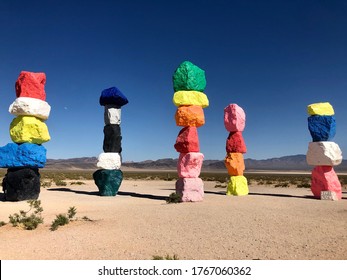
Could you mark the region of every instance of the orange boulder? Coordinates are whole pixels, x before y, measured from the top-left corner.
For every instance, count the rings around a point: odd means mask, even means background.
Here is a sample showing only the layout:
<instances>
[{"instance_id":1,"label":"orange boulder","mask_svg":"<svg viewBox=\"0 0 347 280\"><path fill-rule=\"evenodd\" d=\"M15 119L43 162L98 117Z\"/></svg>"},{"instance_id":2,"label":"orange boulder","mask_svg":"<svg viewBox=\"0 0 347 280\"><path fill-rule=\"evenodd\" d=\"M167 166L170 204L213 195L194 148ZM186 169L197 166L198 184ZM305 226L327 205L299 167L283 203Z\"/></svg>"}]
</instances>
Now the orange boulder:
<instances>
[{"instance_id":1,"label":"orange boulder","mask_svg":"<svg viewBox=\"0 0 347 280\"><path fill-rule=\"evenodd\" d=\"M243 176L243 172L245 169L244 161L242 153L228 153L226 157L225 158L224 162L230 176Z\"/></svg>"},{"instance_id":2,"label":"orange boulder","mask_svg":"<svg viewBox=\"0 0 347 280\"><path fill-rule=\"evenodd\" d=\"M193 105L189 106L180 106L177 110L175 115L176 125L179 126L190 126L199 127L203 125L204 125L205 121L204 114L203 110L201 106Z\"/></svg>"}]
</instances>

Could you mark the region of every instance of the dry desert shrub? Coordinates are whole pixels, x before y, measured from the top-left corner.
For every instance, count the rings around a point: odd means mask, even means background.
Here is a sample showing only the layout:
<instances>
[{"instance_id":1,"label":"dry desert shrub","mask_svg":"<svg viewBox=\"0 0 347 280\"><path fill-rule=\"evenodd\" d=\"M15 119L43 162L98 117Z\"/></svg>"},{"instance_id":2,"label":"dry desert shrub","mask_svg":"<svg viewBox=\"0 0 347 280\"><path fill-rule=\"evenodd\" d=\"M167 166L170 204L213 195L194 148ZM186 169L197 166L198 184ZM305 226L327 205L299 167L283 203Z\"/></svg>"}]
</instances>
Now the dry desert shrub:
<instances>
[{"instance_id":1,"label":"dry desert shrub","mask_svg":"<svg viewBox=\"0 0 347 280\"><path fill-rule=\"evenodd\" d=\"M175 254L172 256L171 256L168 254L164 257L158 255L154 255L152 258L152 260L179 260L178 256Z\"/></svg>"},{"instance_id":2,"label":"dry desert shrub","mask_svg":"<svg viewBox=\"0 0 347 280\"><path fill-rule=\"evenodd\" d=\"M41 215L42 211L43 213L43 209L41 206L41 201L39 200L28 200L28 205L29 203L30 208L28 211L20 210L20 212L9 216L9 220L11 224L15 227L20 226L27 230L31 230L36 229L39 224L43 223L43 219ZM33 213L29 216L28 217L28 213L32 211L33 209Z\"/></svg>"}]
</instances>

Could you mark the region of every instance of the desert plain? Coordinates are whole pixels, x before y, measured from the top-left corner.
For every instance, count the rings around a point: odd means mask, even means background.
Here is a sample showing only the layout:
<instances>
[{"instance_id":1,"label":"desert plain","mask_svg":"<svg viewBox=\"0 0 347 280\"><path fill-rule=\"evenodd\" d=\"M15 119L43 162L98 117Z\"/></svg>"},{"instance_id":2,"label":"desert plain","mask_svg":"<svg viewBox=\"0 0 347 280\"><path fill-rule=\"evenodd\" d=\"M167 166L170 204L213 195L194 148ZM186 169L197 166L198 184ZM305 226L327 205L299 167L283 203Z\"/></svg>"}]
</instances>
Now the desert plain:
<instances>
[{"instance_id":1,"label":"desert plain","mask_svg":"<svg viewBox=\"0 0 347 280\"><path fill-rule=\"evenodd\" d=\"M309 188L277 188L273 186L250 184L250 195L239 197L225 195L225 188L218 187L218 182L204 181L205 196L203 202L191 203L167 203L166 199L175 189L175 181L159 180L124 179L117 197L98 197L98 190L93 180L84 180L82 185L71 184L42 188L39 199L43 208L42 216L45 221L34 230L28 230L18 227L13 227L8 221L9 215L30 209L27 201L15 202L4 201L4 195L0 190L0 220L8 223L0 228L0 259L9 260L150 260L157 256L164 258L168 256L184 260L259 260L328 260L347 260L347 191L344 187L342 201L324 201L313 198ZM69 207L75 207L77 211L74 221L53 231L49 229L57 214L68 212Z\"/></svg>"}]
</instances>

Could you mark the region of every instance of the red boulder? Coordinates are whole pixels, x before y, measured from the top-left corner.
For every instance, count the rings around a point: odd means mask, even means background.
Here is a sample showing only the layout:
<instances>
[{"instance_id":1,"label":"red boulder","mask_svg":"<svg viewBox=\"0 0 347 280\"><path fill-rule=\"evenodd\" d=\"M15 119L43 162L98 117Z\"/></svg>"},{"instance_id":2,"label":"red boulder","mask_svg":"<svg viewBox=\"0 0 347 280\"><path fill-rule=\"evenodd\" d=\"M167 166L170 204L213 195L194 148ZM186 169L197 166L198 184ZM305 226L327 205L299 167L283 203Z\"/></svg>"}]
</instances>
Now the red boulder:
<instances>
[{"instance_id":1,"label":"red boulder","mask_svg":"<svg viewBox=\"0 0 347 280\"><path fill-rule=\"evenodd\" d=\"M197 128L195 127L184 127L179 133L174 146L177 152L181 153L198 152L200 151L199 146L199 141L198 137Z\"/></svg>"},{"instance_id":2,"label":"red boulder","mask_svg":"<svg viewBox=\"0 0 347 280\"><path fill-rule=\"evenodd\" d=\"M238 131L236 132L230 132L226 142L226 152L229 153L246 153L247 151L246 147L242 134L242 132Z\"/></svg>"},{"instance_id":3,"label":"red boulder","mask_svg":"<svg viewBox=\"0 0 347 280\"><path fill-rule=\"evenodd\" d=\"M22 71L19 76L15 84L16 96L19 97L29 97L39 99L45 101L46 99L46 94L44 88L46 81L46 77L45 73L36 73L24 71Z\"/></svg>"}]
</instances>

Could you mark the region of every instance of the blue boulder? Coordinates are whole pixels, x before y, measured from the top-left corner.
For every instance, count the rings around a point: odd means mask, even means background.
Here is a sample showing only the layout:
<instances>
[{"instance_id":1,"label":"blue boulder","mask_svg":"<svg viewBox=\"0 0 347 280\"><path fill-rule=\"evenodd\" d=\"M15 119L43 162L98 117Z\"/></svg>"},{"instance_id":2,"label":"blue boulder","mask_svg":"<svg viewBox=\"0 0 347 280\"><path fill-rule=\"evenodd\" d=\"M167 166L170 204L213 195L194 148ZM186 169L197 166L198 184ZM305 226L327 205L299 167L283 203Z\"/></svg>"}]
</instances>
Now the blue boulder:
<instances>
[{"instance_id":1,"label":"blue boulder","mask_svg":"<svg viewBox=\"0 0 347 280\"><path fill-rule=\"evenodd\" d=\"M315 142L324 141L328 141L332 140L336 133L336 122L334 117L332 116L326 116L315 115L308 117L308 128L312 137L314 143Z\"/></svg>"},{"instance_id":2,"label":"blue boulder","mask_svg":"<svg viewBox=\"0 0 347 280\"><path fill-rule=\"evenodd\" d=\"M110 105L115 105L120 107L127 104L128 102L128 100L122 93L119 89L115 87L111 87L102 91L99 102L101 106Z\"/></svg>"},{"instance_id":3,"label":"blue boulder","mask_svg":"<svg viewBox=\"0 0 347 280\"><path fill-rule=\"evenodd\" d=\"M44 168L46 161L46 149L41 145L34 144L28 143L19 144L15 143L8 143L6 146L0 147L0 167L3 168L27 167L38 168Z\"/></svg>"}]
</instances>

